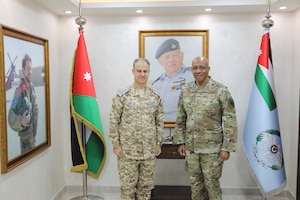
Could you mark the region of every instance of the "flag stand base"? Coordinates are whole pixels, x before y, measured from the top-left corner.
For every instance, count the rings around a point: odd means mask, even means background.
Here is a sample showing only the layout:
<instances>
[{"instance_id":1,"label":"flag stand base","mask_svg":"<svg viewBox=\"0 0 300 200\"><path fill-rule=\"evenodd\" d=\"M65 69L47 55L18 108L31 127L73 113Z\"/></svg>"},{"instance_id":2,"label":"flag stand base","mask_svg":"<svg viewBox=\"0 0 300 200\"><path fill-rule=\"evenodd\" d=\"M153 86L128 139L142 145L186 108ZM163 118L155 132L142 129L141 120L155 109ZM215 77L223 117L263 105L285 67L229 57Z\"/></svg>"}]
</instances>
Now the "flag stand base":
<instances>
[{"instance_id":1,"label":"flag stand base","mask_svg":"<svg viewBox=\"0 0 300 200\"><path fill-rule=\"evenodd\" d=\"M81 196L75 197L69 200L103 200L105 199L99 196L93 195L87 195L87 169L86 169L82 171L83 179L83 195ZM82 144L84 151L85 155L86 153L86 128L84 124L82 122L82 128L81 126L82 132Z\"/></svg>"},{"instance_id":2,"label":"flag stand base","mask_svg":"<svg viewBox=\"0 0 300 200\"><path fill-rule=\"evenodd\" d=\"M99 196L93 195L89 195L87 196L81 196L72 198L71 200L103 200L105 199Z\"/></svg>"},{"instance_id":3,"label":"flag stand base","mask_svg":"<svg viewBox=\"0 0 300 200\"><path fill-rule=\"evenodd\" d=\"M83 194L82 196L78 196L71 199L69 200L103 200L105 199L101 197L96 195L87 195L87 170L83 170L82 175L83 173Z\"/></svg>"}]
</instances>

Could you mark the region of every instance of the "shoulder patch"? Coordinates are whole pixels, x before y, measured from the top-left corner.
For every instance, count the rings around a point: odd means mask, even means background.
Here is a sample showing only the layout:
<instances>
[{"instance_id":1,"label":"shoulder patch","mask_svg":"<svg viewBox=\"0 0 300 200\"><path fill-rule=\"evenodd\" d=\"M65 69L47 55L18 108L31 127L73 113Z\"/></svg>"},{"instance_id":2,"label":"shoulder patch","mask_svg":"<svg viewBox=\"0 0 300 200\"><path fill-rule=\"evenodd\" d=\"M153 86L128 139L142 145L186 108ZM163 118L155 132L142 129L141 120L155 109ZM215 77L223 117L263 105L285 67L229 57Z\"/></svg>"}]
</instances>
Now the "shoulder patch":
<instances>
[{"instance_id":1,"label":"shoulder patch","mask_svg":"<svg viewBox=\"0 0 300 200\"><path fill-rule=\"evenodd\" d=\"M118 96L122 96L129 91L127 87L122 89L121 89L117 92Z\"/></svg>"},{"instance_id":2,"label":"shoulder patch","mask_svg":"<svg viewBox=\"0 0 300 200\"><path fill-rule=\"evenodd\" d=\"M230 98L228 102L228 104L230 108L230 109L234 109L235 107L234 101L233 98Z\"/></svg>"}]
</instances>

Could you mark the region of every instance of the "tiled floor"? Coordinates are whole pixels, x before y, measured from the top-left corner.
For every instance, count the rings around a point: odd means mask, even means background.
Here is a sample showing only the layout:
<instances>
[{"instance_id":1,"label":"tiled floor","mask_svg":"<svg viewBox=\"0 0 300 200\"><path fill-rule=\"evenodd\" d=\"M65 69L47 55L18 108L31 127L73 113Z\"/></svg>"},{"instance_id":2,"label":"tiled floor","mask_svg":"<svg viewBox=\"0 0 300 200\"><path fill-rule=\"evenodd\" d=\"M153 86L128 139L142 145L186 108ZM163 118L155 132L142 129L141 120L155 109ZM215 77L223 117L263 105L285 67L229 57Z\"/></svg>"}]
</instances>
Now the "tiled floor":
<instances>
[{"instance_id":1,"label":"tiled floor","mask_svg":"<svg viewBox=\"0 0 300 200\"><path fill-rule=\"evenodd\" d=\"M106 193L98 194L100 195L94 194L88 195L88 199L84 199L82 193L65 193L61 199L60 200L92 200L120 200L120 194L116 193Z\"/></svg>"},{"instance_id":2,"label":"tiled floor","mask_svg":"<svg viewBox=\"0 0 300 200\"><path fill-rule=\"evenodd\" d=\"M83 199L86 200L120 200L120 194L118 193L104 193L106 192L99 194L88 194L88 199ZM241 195L223 195L223 200L263 200L261 196L257 195L251 195L247 196ZM60 200L83 200L82 193L68 192L66 192L62 197ZM290 200L286 197L282 197L278 196L277 197L273 197L266 199L269 200Z\"/></svg>"}]
</instances>

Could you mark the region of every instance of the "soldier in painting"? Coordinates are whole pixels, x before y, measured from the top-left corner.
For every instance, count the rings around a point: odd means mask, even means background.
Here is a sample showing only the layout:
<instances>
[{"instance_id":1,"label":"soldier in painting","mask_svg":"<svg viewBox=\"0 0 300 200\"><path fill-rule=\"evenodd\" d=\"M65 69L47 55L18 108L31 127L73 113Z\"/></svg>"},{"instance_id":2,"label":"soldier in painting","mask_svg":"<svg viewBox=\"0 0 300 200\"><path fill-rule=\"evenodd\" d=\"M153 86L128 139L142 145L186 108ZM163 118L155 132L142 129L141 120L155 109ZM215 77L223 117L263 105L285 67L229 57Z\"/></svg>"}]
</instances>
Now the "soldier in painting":
<instances>
[{"instance_id":1,"label":"soldier in painting","mask_svg":"<svg viewBox=\"0 0 300 200\"><path fill-rule=\"evenodd\" d=\"M8 115L8 123L11 129L17 132L20 138L20 142L21 154L29 150L35 146L35 139L37 132L38 107L36 99L36 95L34 86L31 80L32 74L32 62L30 56L26 54L22 61L22 70L23 76L20 80L19 86L16 89L14 95Z\"/></svg>"},{"instance_id":2,"label":"soldier in painting","mask_svg":"<svg viewBox=\"0 0 300 200\"><path fill-rule=\"evenodd\" d=\"M176 121L177 111L178 98L182 88L185 84L195 79L194 78L191 72L191 67L186 67L183 62L184 60L184 54L180 47L180 45L178 41L174 39L167 39L157 49L155 57L158 61L160 65L164 68L164 73L159 76L152 84L153 88L160 96L162 98L164 111L164 117L165 121Z\"/></svg>"}]
</instances>

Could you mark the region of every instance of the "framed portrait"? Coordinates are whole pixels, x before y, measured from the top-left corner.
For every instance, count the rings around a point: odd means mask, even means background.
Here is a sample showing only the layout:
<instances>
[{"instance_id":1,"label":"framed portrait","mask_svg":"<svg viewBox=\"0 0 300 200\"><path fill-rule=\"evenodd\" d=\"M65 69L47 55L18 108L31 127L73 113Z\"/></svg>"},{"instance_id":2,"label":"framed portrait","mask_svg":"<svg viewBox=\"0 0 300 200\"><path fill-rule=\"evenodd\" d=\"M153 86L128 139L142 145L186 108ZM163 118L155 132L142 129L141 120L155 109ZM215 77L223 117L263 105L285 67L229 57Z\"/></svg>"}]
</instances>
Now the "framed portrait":
<instances>
[{"instance_id":1,"label":"framed portrait","mask_svg":"<svg viewBox=\"0 0 300 200\"><path fill-rule=\"evenodd\" d=\"M165 128L170 128L174 127L177 114L177 105L180 92L182 87L187 83L194 80L194 78L191 72L191 64L193 59L198 56L203 56L208 58L208 40L209 34L208 30L139 30L139 57L148 59L150 63L150 68L149 83L153 88L162 98L164 108Z\"/></svg>"},{"instance_id":2,"label":"framed portrait","mask_svg":"<svg viewBox=\"0 0 300 200\"><path fill-rule=\"evenodd\" d=\"M0 91L2 98L0 98L0 116L1 130L0 134L1 138L1 173L6 173L15 168L46 149L51 146L50 127L50 105L49 72L49 61L48 40L26 33L4 25L0 25L0 76L1 86Z\"/></svg>"}]
</instances>

